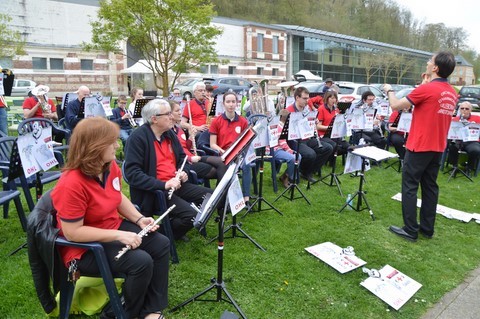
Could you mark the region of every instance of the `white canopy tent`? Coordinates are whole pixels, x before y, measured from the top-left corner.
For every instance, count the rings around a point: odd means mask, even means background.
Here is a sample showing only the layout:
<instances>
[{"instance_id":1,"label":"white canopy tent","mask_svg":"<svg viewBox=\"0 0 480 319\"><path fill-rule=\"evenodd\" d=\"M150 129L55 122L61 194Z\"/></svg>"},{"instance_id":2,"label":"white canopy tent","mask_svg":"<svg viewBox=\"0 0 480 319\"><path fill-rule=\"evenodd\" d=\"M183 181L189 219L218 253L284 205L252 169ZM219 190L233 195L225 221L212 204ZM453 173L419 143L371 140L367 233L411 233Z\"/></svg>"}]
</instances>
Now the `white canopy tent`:
<instances>
[{"instance_id":1,"label":"white canopy tent","mask_svg":"<svg viewBox=\"0 0 480 319\"><path fill-rule=\"evenodd\" d=\"M148 66L148 64L146 60L140 60L128 68L121 70L121 73L126 74L146 74L153 73L151 69Z\"/></svg>"},{"instance_id":2,"label":"white canopy tent","mask_svg":"<svg viewBox=\"0 0 480 319\"><path fill-rule=\"evenodd\" d=\"M321 81L323 80L322 77L315 75L308 70L301 70L295 74L297 75L301 75L305 76L306 80L315 81Z\"/></svg>"}]
</instances>

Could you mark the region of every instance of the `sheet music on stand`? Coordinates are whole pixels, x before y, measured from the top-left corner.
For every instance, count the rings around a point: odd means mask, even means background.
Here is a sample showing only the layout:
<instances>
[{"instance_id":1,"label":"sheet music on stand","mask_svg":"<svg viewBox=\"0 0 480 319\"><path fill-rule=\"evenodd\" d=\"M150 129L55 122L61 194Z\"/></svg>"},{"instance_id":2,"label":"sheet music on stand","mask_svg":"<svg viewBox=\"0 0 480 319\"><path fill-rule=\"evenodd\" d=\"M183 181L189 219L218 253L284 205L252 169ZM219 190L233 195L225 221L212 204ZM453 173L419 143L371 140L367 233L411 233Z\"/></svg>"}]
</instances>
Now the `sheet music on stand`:
<instances>
[{"instance_id":1,"label":"sheet music on stand","mask_svg":"<svg viewBox=\"0 0 480 319\"><path fill-rule=\"evenodd\" d=\"M152 100L154 99L152 98L143 98L145 99L140 99L136 100L134 111L132 115L133 118L142 118L141 113L142 110L145 105Z\"/></svg>"},{"instance_id":2,"label":"sheet music on stand","mask_svg":"<svg viewBox=\"0 0 480 319\"><path fill-rule=\"evenodd\" d=\"M374 146L367 146L363 147L359 147L355 148L352 152L352 154L363 157L364 158L377 161L381 161L389 158L393 158L398 157L398 154L393 153L379 148Z\"/></svg>"},{"instance_id":3,"label":"sheet music on stand","mask_svg":"<svg viewBox=\"0 0 480 319\"><path fill-rule=\"evenodd\" d=\"M66 110L67 106L69 102L78 98L78 94L76 93L67 93L63 96L62 100L61 105L62 110Z\"/></svg>"}]
</instances>

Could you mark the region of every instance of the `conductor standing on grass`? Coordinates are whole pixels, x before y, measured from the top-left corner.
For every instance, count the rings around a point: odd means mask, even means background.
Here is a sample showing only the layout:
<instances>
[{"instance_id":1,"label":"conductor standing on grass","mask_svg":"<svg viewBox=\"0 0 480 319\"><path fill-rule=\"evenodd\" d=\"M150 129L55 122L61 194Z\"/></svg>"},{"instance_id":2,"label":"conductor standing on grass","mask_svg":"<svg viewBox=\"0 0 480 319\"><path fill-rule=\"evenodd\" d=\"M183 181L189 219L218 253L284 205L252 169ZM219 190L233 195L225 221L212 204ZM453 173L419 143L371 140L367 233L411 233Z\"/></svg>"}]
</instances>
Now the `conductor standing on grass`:
<instances>
[{"instance_id":1,"label":"conductor standing on grass","mask_svg":"<svg viewBox=\"0 0 480 319\"><path fill-rule=\"evenodd\" d=\"M402 210L404 225L403 227L390 226L389 230L400 237L412 241L416 241L419 232L427 238L433 237L439 190L436 180L439 172L441 156L446 147L447 136L457 99L457 94L447 79L454 70L456 64L453 53L443 51L436 54L427 62L426 73L422 75L423 83L402 99L397 99L394 92L389 84L385 84L383 88L389 99L390 105L393 110L407 110L414 106L410 131L406 146L402 179ZM420 224L417 220L417 195L419 184L422 189L422 202L420 210Z\"/></svg>"}]
</instances>

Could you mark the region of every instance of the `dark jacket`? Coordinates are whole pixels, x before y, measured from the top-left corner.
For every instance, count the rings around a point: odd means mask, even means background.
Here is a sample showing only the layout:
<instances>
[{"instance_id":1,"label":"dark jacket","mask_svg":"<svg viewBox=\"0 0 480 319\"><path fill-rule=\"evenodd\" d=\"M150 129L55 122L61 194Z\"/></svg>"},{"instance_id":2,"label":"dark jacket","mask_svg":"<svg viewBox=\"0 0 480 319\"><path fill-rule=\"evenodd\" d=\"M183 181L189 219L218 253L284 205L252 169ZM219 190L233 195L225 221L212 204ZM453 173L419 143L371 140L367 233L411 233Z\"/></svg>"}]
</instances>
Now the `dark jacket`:
<instances>
[{"instance_id":1,"label":"dark jacket","mask_svg":"<svg viewBox=\"0 0 480 319\"><path fill-rule=\"evenodd\" d=\"M39 300L45 312L50 313L55 309L56 305L54 297L60 288L60 276L66 275L66 268L63 266L61 258L55 247L55 240L58 235L59 229L54 227L56 222L50 191L44 194L28 217L27 232L28 254L33 279ZM53 282L53 293L50 284L51 279Z\"/></svg>"},{"instance_id":2,"label":"dark jacket","mask_svg":"<svg viewBox=\"0 0 480 319\"><path fill-rule=\"evenodd\" d=\"M132 129L132 125L131 127L130 122L128 119L122 119L121 110L119 107L112 109L112 114L113 114L110 118L110 120L118 124L122 130L127 130Z\"/></svg>"},{"instance_id":3,"label":"dark jacket","mask_svg":"<svg viewBox=\"0 0 480 319\"><path fill-rule=\"evenodd\" d=\"M81 102L76 98L68 103L66 108L65 117L65 123L67 127L71 132L82 118L78 118L78 114L80 110Z\"/></svg>"},{"instance_id":4,"label":"dark jacket","mask_svg":"<svg viewBox=\"0 0 480 319\"><path fill-rule=\"evenodd\" d=\"M158 212L160 208L156 205L156 201L154 191L159 190L165 190L165 182L156 178L156 173L157 159L154 146L155 136L149 124L147 123L134 130L128 139L125 148L125 152L124 173L130 187L130 194L132 202L140 207L143 213L147 216L151 216L154 212ZM176 169L180 167L186 155L176 135L171 129L163 133L162 138L171 140L176 160ZM190 167L187 161L183 170L188 174Z\"/></svg>"}]
</instances>

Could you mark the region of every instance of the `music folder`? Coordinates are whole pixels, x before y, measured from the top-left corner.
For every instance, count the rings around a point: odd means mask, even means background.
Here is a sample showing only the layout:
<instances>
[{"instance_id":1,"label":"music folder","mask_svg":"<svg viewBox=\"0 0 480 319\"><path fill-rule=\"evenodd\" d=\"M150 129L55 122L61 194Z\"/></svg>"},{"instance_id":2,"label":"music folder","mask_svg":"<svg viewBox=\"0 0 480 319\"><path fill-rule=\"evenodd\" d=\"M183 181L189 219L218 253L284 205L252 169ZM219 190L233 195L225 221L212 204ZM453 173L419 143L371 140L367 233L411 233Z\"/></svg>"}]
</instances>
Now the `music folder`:
<instances>
[{"instance_id":1,"label":"music folder","mask_svg":"<svg viewBox=\"0 0 480 319\"><path fill-rule=\"evenodd\" d=\"M256 131L250 126L241 133L241 134L229 148L223 153L221 157L225 164L225 165L229 165L237 156L245 150L257 135Z\"/></svg>"},{"instance_id":2,"label":"music folder","mask_svg":"<svg viewBox=\"0 0 480 319\"><path fill-rule=\"evenodd\" d=\"M343 114L347 111L346 110L350 108L352 104L352 102L338 102L337 105L338 109L339 109L341 114Z\"/></svg>"}]
</instances>

